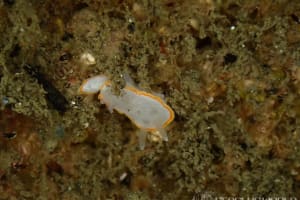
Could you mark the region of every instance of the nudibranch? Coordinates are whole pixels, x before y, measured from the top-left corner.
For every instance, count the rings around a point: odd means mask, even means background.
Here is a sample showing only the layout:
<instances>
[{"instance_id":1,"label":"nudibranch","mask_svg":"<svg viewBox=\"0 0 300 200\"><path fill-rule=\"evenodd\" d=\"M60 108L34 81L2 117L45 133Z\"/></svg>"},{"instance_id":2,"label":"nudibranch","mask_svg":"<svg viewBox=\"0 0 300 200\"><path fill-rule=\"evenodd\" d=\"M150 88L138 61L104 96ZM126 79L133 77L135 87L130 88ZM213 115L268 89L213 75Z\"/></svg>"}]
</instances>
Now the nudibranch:
<instances>
[{"instance_id":1,"label":"nudibranch","mask_svg":"<svg viewBox=\"0 0 300 200\"><path fill-rule=\"evenodd\" d=\"M135 86L133 82L129 77L125 78L126 82L126 86L121 90L119 95L116 95L113 91L110 80L106 76L102 75L98 75L90 78L84 81L80 88L80 94L94 94L100 92L98 98L101 102L106 105L110 112L116 111L127 116L138 128L138 132L139 143L140 149L144 149L145 146L147 133L152 133L157 134L165 141L169 141L165 130L166 126L172 122L174 118L174 113L172 109L166 103L162 98L157 95L152 94L141 90Z\"/></svg>"}]
</instances>

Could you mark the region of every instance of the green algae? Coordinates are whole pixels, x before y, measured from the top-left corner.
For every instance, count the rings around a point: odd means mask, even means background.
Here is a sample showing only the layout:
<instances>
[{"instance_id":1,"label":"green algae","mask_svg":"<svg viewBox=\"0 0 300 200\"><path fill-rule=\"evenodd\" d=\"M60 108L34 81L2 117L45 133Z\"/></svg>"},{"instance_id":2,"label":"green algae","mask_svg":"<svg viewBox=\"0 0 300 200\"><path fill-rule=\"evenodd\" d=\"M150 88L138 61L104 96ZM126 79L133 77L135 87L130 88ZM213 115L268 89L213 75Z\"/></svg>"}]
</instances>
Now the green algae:
<instances>
[{"instance_id":1,"label":"green algae","mask_svg":"<svg viewBox=\"0 0 300 200\"><path fill-rule=\"evenodd\" d=\"M54 161L64 169L64 173L50 172L41 172L42 178L30 181L43 184L38 191L31 191L21 180L8 177L6 181L17 185L17 198L43 198L53 192L56 199L61 195L66 198L84 199L192 199L195 195L210 192L217 196L264 197L293 196L298 197L299 174L299 103L291 67L299 65L299 43L290 44L286 38L289 29L298 23L291 18L300 7L286 1L275 2L213 1L212 5L195 1L143 1L136 3L132 1L113 1L105 2L64 0L51 4L49 0L44 4L34 1L17 1L14 6L1 8L0 13L9 21L1 20L0 32L5 36L1 38L0 71L1 77L0 98L8 98L9 104L0 106L33 118L41 124L42 142L47 147L39 149L45 153L45 159L36 161L38 166L44 166L53 155L61 155ZM175 121L167 129L170 141L166 143L148 142L148 148L142 152L138 151L135 133L136 129L126 117L116 113L111 113L94 98L89 99L79 95L77 91L81 81L94 74L105 74L110 77L117 91L125 85L124 74L129 74L140 88L149 92L159 92L164 94L166 100L176 113ZM41 66L40 70L69 101L71 105L63 116L48 106L43 87L21 68L26 63ZM96 65L86 66L80 62L80 55L84 52L90 52L96 59ZM261 132L251 127L264 127L259 121L271 122L270 133ZM64 126L64 138L55 136L56 126ZM61 62L60 56L67 51L72 57ZM21 47L20 53L12 54L17 44ZM66 87L74 76L77 84ZM191 26L190 19L198 21L198 27ZM121 174L127 173L126 181L120 181ZM134 6L142 8L142 12L132 10ZM261 140L257 132L273 145ZM53 189L50 184L55 185L59 190ZM226 59L228 55L237 59Z\"/></svg>"}]
</instances>

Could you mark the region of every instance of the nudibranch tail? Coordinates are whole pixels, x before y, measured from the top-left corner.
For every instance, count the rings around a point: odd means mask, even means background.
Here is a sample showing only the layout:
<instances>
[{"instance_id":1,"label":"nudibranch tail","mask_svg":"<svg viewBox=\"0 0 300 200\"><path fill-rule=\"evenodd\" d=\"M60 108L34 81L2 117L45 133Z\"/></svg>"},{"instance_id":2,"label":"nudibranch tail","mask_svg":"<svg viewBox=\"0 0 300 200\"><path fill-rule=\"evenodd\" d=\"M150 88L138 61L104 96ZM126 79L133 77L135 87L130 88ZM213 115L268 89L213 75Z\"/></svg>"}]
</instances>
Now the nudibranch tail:
<instances>
[{"instance_id":1,"label":"nudibranch tail","mask_svg":"<svg viewBox=\"0 0 300 200\"><path fill-rule=\"evenodd\" d=\"M108 81L108 78L106 76L102 75L98 75L90 78L84 81L79 90L80 93L83 94L94 94L99 92L101 87Z\"/></svg>"}]
</instances>

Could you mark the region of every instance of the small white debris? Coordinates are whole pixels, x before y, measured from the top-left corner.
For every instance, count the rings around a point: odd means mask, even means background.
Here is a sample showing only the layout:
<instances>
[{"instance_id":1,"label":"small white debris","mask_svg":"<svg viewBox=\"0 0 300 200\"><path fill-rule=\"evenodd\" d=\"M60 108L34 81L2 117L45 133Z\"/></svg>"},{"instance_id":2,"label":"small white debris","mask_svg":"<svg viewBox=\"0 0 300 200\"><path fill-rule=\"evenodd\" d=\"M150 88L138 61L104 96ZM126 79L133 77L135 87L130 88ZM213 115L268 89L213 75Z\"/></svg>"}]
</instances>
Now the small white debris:
<instances>
[{"instance_id":1,"label":"small white debris","mask_svg":"<svg viewBox=\"0 0 300 200\"><path fill-rule=\"evenodd\" d=\"M152 142L158 142L162 140L161 135L160 137L159 131L155 131L153 132L151 133L153 134L149 134L148 137Z\"/></svg>"},{"instance_id":2,"label":"small white debris","mask_svg":"<svg viewBox=\"0 0 300 200\"><path fill-rule=\"evenodd\" d=\"M197 20L195 19L191 19L190 18L189 23L193 29L198 30L199 28L199 24Z\"/></svg>"},{"instance_id":3,"label":"small white debris","mask_svg":"<svg viewBox=\"0 0 300 200\"><path fill-rule=\"evenodd\" d=\"M96 64L96 60L94 56L91 54L86 52L82 54L80 58L81 62L86 65L92 65Z\"/></svg>"},{"instance_id":4,"label":"small white debris","mask_svg":"<svg viewBox=\"0 0 300 200\"><path fill-rule=\"evenodd\" d=\"M242 122L242 118L238 118L237 121L239 124L242 124L243 120Z\"/></svg>"},{"instance_id":5,"label":"small white debris","mask_svg":"<svg viewBox=\"0 0 300 200\"><path fill-rule=\"evenodd\" d=\"M84 122L84 127L87 128L89 127L89 123L87 121L85 124Z\"/></svg>"},{"instance_id":6,"label":"small white debris","mask_svg":"<svg viewBox=\"0 0 300 200\"><path fill-rule=\"evenodd\" d=\"M9 102L9 101L8 97L3 97L1 102L2 102L3 105L7 105Z\"/></svg>"},{"instance_id":7,"label":"small white debris","mask_svg":"<svg viewBox=\"0 0 300 200\"><path fill-rule=\"evenodd\" d=\"M128 174L125 172L120 176L119 180L122 181L126 178Z\"/></svg>"},{"instance_id":8,"label":"small white debris","mask_svg":"<svg viewBox=\"0 0 300 200\"><path fill-rule=\"evenodd\" d=\"M71 105L73 109L74 108L77 109L78 107L76 102L75 101L71 101Z\"/></svg>"},{"instance_id":9,"label":"small white debris","mask_svg":"<svg viewBox=\"0 0 300 200\"><path fill-rule=\"evenodd\" d=\"M208 105L209 104L213 103L214 99L215 98L211 96L211 98L210 96L207 100Z\"/></svg>"},{"instance_id":10,"label":"small white debris","mask_svg":"<svg viewBox=\"0 0 300 200\"><path fill-rule=\"evenodd\" d=\"M295 169L291 169L290 174L291 172L291 175L295 176L299 174Z\"/></svg>"},{"instance_id":11,"label":"small white debris","mask_svg":"<svg viewBox=\"0 0 300 200\"><path fill-rule=\"evenodd\" d=\"M235 30L236 27L235 26L231 26L230 29L231 30Z\"/></svg>"}]
</instances>

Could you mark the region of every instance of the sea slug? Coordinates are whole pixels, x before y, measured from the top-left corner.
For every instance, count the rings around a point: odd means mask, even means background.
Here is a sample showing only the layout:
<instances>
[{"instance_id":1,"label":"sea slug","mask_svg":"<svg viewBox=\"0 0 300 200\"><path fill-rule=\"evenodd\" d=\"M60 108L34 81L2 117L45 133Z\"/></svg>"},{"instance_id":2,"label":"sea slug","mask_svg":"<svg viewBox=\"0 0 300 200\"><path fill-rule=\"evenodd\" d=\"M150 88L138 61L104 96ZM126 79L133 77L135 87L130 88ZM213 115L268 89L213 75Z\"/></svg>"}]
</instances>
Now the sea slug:
<instances>
[{"instance_id":1,"label":"sea slug","mask_svg":"<svg viewBox=\"0 0 300 200\"><path fill-rule=\"evenodd\" d=\"M143 91L136 87L130 77L125 78L126 82L126 86L120 91L120 95L116 95L112 90L111 83L107 77L103 75L99 75L90 78L84 81L79 90L81 94L94 94L100 92L98 99L102 102L100 103L106 104L107 108L112 112L114 110L118 111L119 113L124 114L139 128L138 132L139 143L140 149L144 149L145 147L147 133L159 133L160 137L165 141L169 141L166 133L165 128L168 125L173 121L174 117L174 113L172 109L165 102L162 98L156 95Z\"/></svg>"}]
</instances>

